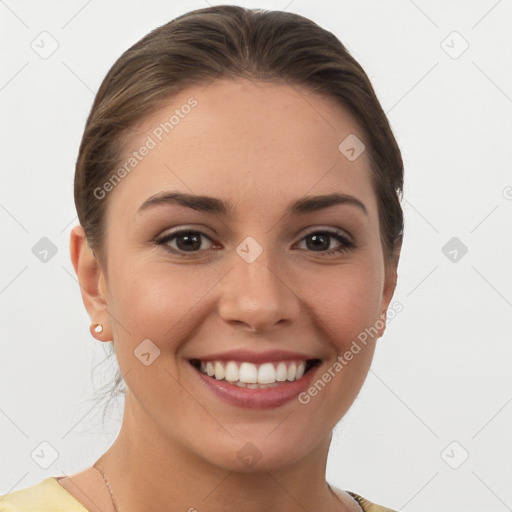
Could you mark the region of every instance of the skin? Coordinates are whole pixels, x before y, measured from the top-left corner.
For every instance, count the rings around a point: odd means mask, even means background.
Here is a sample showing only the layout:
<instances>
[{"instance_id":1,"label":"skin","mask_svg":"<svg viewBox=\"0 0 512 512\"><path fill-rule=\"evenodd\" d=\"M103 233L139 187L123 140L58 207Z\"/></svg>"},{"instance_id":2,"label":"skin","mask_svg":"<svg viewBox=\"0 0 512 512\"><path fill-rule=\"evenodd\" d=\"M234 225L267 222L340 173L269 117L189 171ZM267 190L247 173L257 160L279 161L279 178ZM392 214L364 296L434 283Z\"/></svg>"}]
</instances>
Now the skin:
<instances>
[{"instance_id":1,"label":"skin","mask_svg":"<svg viewBox=\"0 0 512 512\"><path fill-rule=\"evenodd\" d=\"M325 482L325 468L332 429L350 408L368 373L377 340L384 332L385 325L307 406L294 400L274 409L249 410L225 403L202 386L187 359L240 347L258 352L276 348L307 353L323 360L317 371L318 379L367 327L374 326L387 310L396 285L396 266L386 266L380 241L378 210L366 151L352 163L337 148L350 133L364 140L363 132L347 111L332 100L295 86L242 79L221 79L208 86L190 86L137 126L126 142L126 155L143 145L149 133L193 95L199 103L107 196L105 259L101 264L88 247L81 226L73 228L70 241L72 260L92 324L103 323L103 333L91 332L98 341L112 342L127 387L124 416L119 436L97 464L107 475L120 512L144 511L150 502L153 510L243 510L247 512L313 510L361 510L349 495L339 490L337 500ZM164 205L136 212L146 199L165 190L218 197L234 204L231 214L224 216L202 212L177 205ZM100 472L90 469L60 480L60 484L92 510L114 510ZM283 215L288 204L304 196L335 193L352 194L364 204L368 213L353 205L341 204L305 214ZM154 241L177 227L204 232L199 250L184 252L183 236L166 243L185 256L171 253ZM326 230L343 232L356 246L327 256L324 252L345 246L334 237L327 237L318 249L310 235ZM264 251L250 264L235 251L248 235L254 238ZM147 338L160 349L160 355L147 367L134 354L134 350ZM262 458L250 468L241 463L236 454L248 441L257 447Z\"/></svg>"}]
</instances>

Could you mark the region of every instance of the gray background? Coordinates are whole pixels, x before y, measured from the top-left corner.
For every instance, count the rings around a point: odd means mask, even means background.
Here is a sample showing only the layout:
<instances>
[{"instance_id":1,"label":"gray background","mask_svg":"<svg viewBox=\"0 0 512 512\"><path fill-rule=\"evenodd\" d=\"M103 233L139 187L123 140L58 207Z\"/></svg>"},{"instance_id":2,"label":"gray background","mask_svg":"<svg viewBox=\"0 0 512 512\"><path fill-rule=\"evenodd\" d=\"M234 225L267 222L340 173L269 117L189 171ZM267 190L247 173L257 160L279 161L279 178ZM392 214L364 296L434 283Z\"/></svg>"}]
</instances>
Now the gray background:
<instances>
[{"instance_id":1,"label":"gray background","mask_svg":"<svg viewBox=\"0 0 512 512\"><path fill-rule=\"evenodd\" d=\"M421 512L434 510L499 511L512 510L512 374L511 369L512 257L512 68L512 1L313 1L235 1L241 6L283 9L305 15L336 34L365 68L393 127L404 155L406 174L404 206L406 229L395 300L404 306L379 341L370 373L357 401L335 431L327 469L329 482L397 510ZM100 404L94 394L111 381L116 366L105 360L105 346L92 338L69 256L69 231L77 222L72 190L74 163L84 123L100 81L121 53L150 30L189 10L226 2L102 1L26 1L0 0L0 103L1 107L0 278L1 357L0 362L0 494L30 486L47 477L74 473L91 465L114 441L122 414L120 403L110 411L103 429ZM43 236L55 246L42 261Z\"/></svg>"}]
</instances>

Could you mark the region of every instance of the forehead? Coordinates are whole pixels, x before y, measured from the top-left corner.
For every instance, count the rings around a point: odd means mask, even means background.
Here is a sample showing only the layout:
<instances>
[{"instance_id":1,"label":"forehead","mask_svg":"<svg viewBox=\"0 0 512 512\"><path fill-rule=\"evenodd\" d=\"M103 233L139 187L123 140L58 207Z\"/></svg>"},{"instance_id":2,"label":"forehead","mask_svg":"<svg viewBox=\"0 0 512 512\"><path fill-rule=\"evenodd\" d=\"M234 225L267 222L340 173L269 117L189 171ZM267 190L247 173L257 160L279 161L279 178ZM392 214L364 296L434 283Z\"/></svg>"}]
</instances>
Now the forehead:
<instances>
[{"instance_id":1,"label":"forehead","mask_svg":"<svg viewBox=\"0 0 512 512\"><path fill-rule=\"evenodd\" d=\"M355 160L348 159L339 146L346 140L364 140L363 132L348 111L332 99L318 95L303 87L295 85L238 79L221 79L204 86L191 86L172 97L158 110L136 126L126 141L124 154L119 166L127 170L109 197L109 210L113 209L124 215L132 215L147 197L163 190L173 190L204 195L213 195L246 204L274 204L308 194L319 194L335 191L368 197L371 192L369 160L365 151ZM374 207L374 198L370 197L369 210Z\"/></svg>"}]
</instances>

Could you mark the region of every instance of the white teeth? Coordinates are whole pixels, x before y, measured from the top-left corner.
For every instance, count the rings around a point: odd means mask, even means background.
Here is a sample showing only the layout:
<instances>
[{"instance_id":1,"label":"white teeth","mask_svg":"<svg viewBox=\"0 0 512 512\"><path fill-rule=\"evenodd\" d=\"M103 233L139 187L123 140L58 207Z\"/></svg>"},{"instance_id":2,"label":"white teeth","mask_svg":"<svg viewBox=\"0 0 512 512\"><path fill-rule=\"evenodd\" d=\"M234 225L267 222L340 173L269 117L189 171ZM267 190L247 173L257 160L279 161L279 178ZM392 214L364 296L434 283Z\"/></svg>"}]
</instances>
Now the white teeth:
<instances>
[{"instance_id":1,"label":"white teeth","mask_svg":"<svg viewBox=\"0 0 512 512\"><path fill-rule=\"evenodd\" d=\"M287 370L287 380L290 381L291 381L295 380L296 376L296 365L293 361L293 363L291 363Z\"/></svg>"},{"instance_id":2,"label":"white teeth","mask_svg":"<svg viewBox=\"0 0 512 512\"><path fill-rule=\"evenodd\" d=\"M230 382L234 382L239 380L239 371L238 367L236 363L232 361L230 361L226 366L225 375L225 379Z\"/></svg>"},{"instance_id":3,"label":"white teeth","mask_svg":"<svg viewBox=\"0 0 512 512\"><path fill-rule=\"evenodd\" d=\"M240 364L239 375L239 380L240 382L249 384L258 382L258 370L255 364L244 362Z\"/></svg>"},{"instance_id":4,"label":"white teeth","mask_svg":"<svg viewBox=\"0 0 512 512\"><path fill-rule=\"evenodd\" d=\"M272 387L275 387L279 385L277 382L275 382L271 384L267 384L247 383L237 382L234 384L240 387L248 388L253 389L264 389Z\"/></svg>"},{"instance_id":5,"label":"white teeth","mask_svg":"<svg viewBox=\"0 0 512 512\"><path fill-rule=\"evenodd\" d=\"M215 364L214 369L215 367L215 377L217 380L221 380L224 379L225 375L225 372L224 367L221 363L217 361Z\"/></svg>"},{"instance_id":6,"label":"white teeth","mask_svg":"<svg viewBox=\"0 0 512 512\"><path fill-rule=\"evenodd\" d=\"M260 366L258 370L258 384L270 384L276 382L276 371L272 363L265 363Z\"/></svg>"},{"instance_id":7,"label":"white teeth","mask_svg":"<svg viewBox=\"0 0 512 512\"><path fill-rule=\"evenodd\" d=\"M281 382L282 382L287 380L287 371L286 364L282 362L281 362L277 365L276 374L276 381Z\"/></svg>"},{"instance_id":8,"label":"white teeth","mask_svg":"<svg viewBox=\"0 0 512 512\"><path fill-rule=\"evenodd\" d=\"M304 375L306 367L306 361L289 361L269 362L258 365L248 362L243 362L239 363L234 361L227 362L221 360L217 361L199 361L199 367L200 371L205 374L218 380L223 380L234 383L243 387L247 387L252 389L259 388L272 387L278 383L288 381L294 381L300 379Z\"/></svg>"}]
</instances>

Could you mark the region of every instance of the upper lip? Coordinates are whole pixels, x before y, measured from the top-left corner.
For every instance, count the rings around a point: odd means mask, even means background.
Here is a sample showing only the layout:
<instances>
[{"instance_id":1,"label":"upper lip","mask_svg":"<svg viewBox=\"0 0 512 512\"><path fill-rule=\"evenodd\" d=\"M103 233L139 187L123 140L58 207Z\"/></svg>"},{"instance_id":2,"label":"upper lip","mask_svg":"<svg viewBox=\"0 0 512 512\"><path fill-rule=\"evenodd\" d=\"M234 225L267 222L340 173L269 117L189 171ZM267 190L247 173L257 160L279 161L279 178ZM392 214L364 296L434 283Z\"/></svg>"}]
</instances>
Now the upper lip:
<instances>
[{"instance_id":1,"label":"upper lip","mask_svg":"<svg viewBox=\"0 0 512 512\"><path fill-rule=\"evenodd\" d=\"M256 363L254 364L275 361L320 359L307 354L297 352L281 350L276 349L262 352L257 352L245 349L239 349L211 354L189 359L204 361L234 361Z\"/></svg>"}]
</instances>

